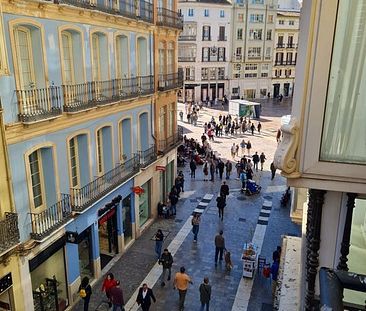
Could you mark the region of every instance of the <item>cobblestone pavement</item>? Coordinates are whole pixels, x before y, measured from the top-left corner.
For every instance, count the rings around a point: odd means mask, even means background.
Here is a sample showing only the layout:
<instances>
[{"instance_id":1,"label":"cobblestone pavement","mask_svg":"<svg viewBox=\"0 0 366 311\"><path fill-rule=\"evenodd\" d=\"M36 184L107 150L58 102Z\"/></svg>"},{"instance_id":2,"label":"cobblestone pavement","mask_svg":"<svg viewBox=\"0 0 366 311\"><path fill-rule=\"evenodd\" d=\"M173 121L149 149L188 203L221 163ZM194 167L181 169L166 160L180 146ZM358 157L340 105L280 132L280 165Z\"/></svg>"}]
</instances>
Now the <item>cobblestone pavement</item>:
<instances>
[{"instance_id":1,"label":"cobblestone pavement","mask_svg":"<svg viewBox=\"0 0 366 311\"><path fill-rule=\"evenodd\" d=\"M193 243L193 236L191 232L184 238L174 257L172 274L178 271L180 266L185 266L187 272L192 278L194 284L188 289L185 305L185 310L190 311L199 310L200 306L198 288L204 277L208 275L212 288L212 298L210 304L210 311L221 311L232 310L239 283L242 278L242 265L241 256L244 243L251 241L264 200L272 200L272 209L264 238L261 254L269 260L273 251L281 242L281 235L285 234L296 235L300 233L299 227L290 222L289 209L280 208L279 202L285 186L285 180L277 174L274 180L270 180L269 168L276 146L275 134L280 125L279 116L289 112L289 106L287 102L279 104L266 101L262 106L262 114L263 134L248 135L231 138L220 138L212 144L213 148L223 158L231 158L230 147L233 142L250 139L253 145L253 151L264 152L268 158L263 172L255 173L255 180L262 185L262 193L255 196L247 197L240 193L240 181L233 177L228 182L231 192L228 198L223 222L219 219L216 204L216 198L221 182L216 176L215 182L203 181L202 169L198 168L195 179L190 180L188 164L183 170L186 177L185 189L177 206L177 215L175 219L158 220L144 232L142 236L127 250L110 270L121 281L126 303L157 262L154 250L154 243L151 239L158 228L168 231L168 235L164 243L164 247L168 246L186 222L201 199L207 194L213 194L214 196L203 213L197 243ZM271 310L271 288L270 281L256 274L254 281L247 310L252 311ZM163 288L158 280L155 284L150 284L157 298L157 302L151 306L151 311L158 310L171 311L178 310L178 293L173 289L171 281ZM227 249L231 251L234 268L229 272L224 268L224 263L214 264L214 236L223 229ZM104 295L100 290L102 280L95 282L89 310L108 310ZM199 139L203 132L202 127L195 127L189 124L178 121L184 127L188 137L193 137ZM205 109L200 113L199 126L209 119L213 115L218 116L223 111L210 109ZM130 301L127 310L136 310L136 306ZM78 303L72 310L82 310L82 304ZM177 111L184 110L184 106L180 103Z\"/></svg>"}]
</instances>

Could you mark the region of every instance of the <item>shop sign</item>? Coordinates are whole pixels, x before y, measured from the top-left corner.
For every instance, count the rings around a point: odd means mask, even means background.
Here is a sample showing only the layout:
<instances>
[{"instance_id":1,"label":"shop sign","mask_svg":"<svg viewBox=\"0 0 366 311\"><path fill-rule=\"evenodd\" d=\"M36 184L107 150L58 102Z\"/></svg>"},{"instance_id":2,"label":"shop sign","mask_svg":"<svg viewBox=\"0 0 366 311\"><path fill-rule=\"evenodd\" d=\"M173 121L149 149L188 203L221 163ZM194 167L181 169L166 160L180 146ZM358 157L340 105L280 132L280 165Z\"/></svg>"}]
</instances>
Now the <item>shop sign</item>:
<instances>
[{"instance_id":1,"label":"shop sign","mask_svg":"<svg viewBox=\"0 0 366 311\"><path fill-rule=\"evenodd\" d=\"M140 195L144 193L145 192L143 188L139 186L135 186L137 187L133 187L132 190L135 194Z\"/></svg>"},{"instance_id":2,"label":"shop sign","mask_svg":"<svg viewBox=\"0 0 366 311\"><path fill-rule=\"evenodd\" d=\"M67 231L66 234L66 239L68 243L70 243L77 244L78 242L78 233L76 232Z\"/></svg>"},{"instance_id":3,"label":"shop sign","mask_svg":"<svg viewBox=\"0 0 366 311\"><path fill-rule=\"evenodd\" d=\"M116 211L115 207L114 209L113 209L109 211L102 217L98 220L99 225L103 224L104 223L114 215Z\"/></svg>"},{"instance_id":4,"label":"shop sign","mask_svg":"<svg viewBox=\"0 0 366 311\"><path fill-rule=\"evenodd\" d=\"M166 167L165 166L157 165L156 167L156 171L165 171L166 169Z\"/></svg>"}]
</instances>

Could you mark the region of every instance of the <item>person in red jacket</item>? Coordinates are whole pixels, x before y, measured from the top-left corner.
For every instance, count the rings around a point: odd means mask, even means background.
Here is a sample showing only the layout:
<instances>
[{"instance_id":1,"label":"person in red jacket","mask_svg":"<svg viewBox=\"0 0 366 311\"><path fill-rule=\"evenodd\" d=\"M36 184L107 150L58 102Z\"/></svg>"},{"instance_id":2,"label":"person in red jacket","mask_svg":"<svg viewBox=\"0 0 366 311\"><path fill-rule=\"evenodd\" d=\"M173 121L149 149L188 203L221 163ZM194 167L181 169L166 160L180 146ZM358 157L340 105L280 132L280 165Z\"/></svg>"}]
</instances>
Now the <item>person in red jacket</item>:
<instances>
[{"instance_id":1,"label":"person in red jacket","mask_svg":"<svg viewBox=\"0 0 366 311\"><path fill-rule=\"evenodd\" d=\"M104 280L102 287L102 291L105 292L108 300L109 307L112 307L112 305L110 293L110 289L116 286L117 285L117 281L114 278L114 277L113 273L108 273L105 279Z\"/></svg>"}]
</instances>

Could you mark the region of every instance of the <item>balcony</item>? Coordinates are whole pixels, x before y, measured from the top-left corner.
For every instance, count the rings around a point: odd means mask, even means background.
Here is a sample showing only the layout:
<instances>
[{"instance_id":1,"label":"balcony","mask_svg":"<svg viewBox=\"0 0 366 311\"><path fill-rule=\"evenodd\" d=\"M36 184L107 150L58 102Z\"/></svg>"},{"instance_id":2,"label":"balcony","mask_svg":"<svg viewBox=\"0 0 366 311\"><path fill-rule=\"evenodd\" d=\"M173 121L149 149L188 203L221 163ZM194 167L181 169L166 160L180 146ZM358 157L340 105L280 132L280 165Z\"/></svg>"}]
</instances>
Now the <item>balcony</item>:
<instances>
[{"instance_id":1,"label":"balcony","mask_svg":"<svg viewBox=\"0 0 366 311\"><path fill-rule=\"evenodd\" d=\"M286 62L282 61L275 61L275 64L273 65L278 66L283 66L287 63Z\"/></svg>"},{"instance_id":2,"label":"balcony","mask_svg":"<svg viewBox=\"0 0 366 311\"><path fill-rule=\"evenodd\" d=\"M143 151L138 151L140 162L140 167L144 168L153 163L157 158L157 153L156 146L154 145L149 148Z\"/></svg>"},{"instance_id":3,"label":"balcony","mask_svg":"<svg viewBox=\"0 0 366 311\"><path fill-rule=\"evenodd\" d=\"M164 74L166 75L159 75L158 90L160 91L164 91L183 87L183 76L182 72L177 72L179 73Z\"/></svg>"},{"instance_id":4,"label":"balcony","mask_svg":"<svg viewBox=\"0 0 366 311\"><path fill-rule=\"evenodd\" d=\"M173 149L177 147L182 143L183 139L183 128L180 126L178 126L178 130L176 133L169 137L165 139L161 140L159 140L158 147L158 152L162 153L163 154L168 152Z\"/></svg>"},{"instance_id":5,"label":"balcony","mask_svg":"<svg viewBox=\"0 0 366 311\"><path fill-rule=\"evenodd\" d=\"M70 195L66 194L62 194L62 199L58 202L39 213L30 213L31 217L32 231L31 238L35 240L41 240L50 235L64 224L70 219L72 215Z\"/></svg>"},{"instance_id":6,"label":"balcony","mask_svg":"<svg viewBox=\"0 0 366 311\"><path fill-rule=\"evenodd\" d=\"M292 43L288 43L287 46L287 48L291 49L295 49L296 48L296 44Z\"/></svg>"},{"instance_id":7,"label":"balcony","mask_svg":"<svg viewBox=\"0 0 366 311\"><path fill-rule=\"evenodd\" d=\"M18 224L18 217L16 213L5 213L5 218L0 220L0 254L2 254L10 249L19 243L19 237L20 239Z\"/></svg>"},{"instance_id":8,"label":"balcony","mask_svg":"<svg viewBox=\"0 0 366 311\"><path fill-rule=\"evenodd\" d=\"M108 193L126 181L138 172L140 167L139 162L139 156L135 154L132 158L123 163L101 176L81 188L70 188L72 206L72 210L76 212L81 212L101 198Z\"/></svg>"},{"instance_id":9,"label":"balcony","mask_svg":"<svg viewBox=\"0 0 366 311\"><path fill-rule=\"evenodd\" d=\"M283 43L277 43L276 47L279 48L285 48L285 44Z\"/></svg>"},{"instance_id":10,"label":"balcony","mask_svg":"<svg viewBox=\"0 0 366 311\"><path fill-rule=\"evenodd\" d=\"M179 56L178 58L178 62L194 62L196 61L196 57L194 56Z\"/></svg>"},{"instance_id":11,"label":"balcony","mask_svg":"<svg viewBox=\"0 0 366 311\"><path fill-rule=\"evenodd\" d=\"M116 1L82 0L54 0L55 3L60 4L66 4L78 7L87 9L100 11L106 13L136 19L137 17L141 19L150 23L153 22L152 18L153 14L152 11L153 9L151 4L145 2L145 1L139 2L139 8L137 9L134 1L121 1L123 0Z\"/></svg>"},{"instance_id":12,"label":"balcony","mask_svg":"<svg viewBox=\"0 0 366 311\"><path fill-rule=\"evenodd\" d=\"M218 41L227 41L227 36L218 36Z\"/></svg>"},{"instance_id":13,"label":"balcony","mask_svg":"<svg viewBox=\"0 0 366 311\"><path fill-rule=\"evenodd\" d=\"M261 55L248 55L248 59L261 59Z\"/></svg>"},{"instance_id":14,"label":"balcony","mask_svg":"<svg viewBox=\"0 0 366 311\"><path fill-rule=\"evenodd\" d=\"M182 30L183 30L183 20L182 16L178 14L178 12L173 11L163 8L159 7L158 9L157 20L157 24L158 26L162 26L176 28Z\"/></svg>"},{"instance_id":15,"label":"balcony","mask_svg":"<svg viewBox=\"0 0 366 311\"><path fill-rule=\"evenodd\" d=\"M63 85L64 105L64 112L73 113L93 108L93 107L110 104L122 100L124 100L144 95L152 94L154 90L153 76L144 76L142 77L138 77L123 79L116 79L104 81L95 81L72 85Z\"/></svg>"},{"instance_id":16,"label":"balcony","mask_svg":"<svg viewBox=\"0 0 366 311\"><path fill-rule=\"evenodd\" d=\"M153 5L150 3L145 1L141 1L141 0L137 2L139 6L138 11L138 15L137 17L142 20L149 23L153 23Z\"/></svg>"},{"instance_id":17,"label":"balcony","mask_svg":"<svg viewBox=\"0 0 366 311\"><path fill-rule=\"evenodd\" d=\"M290 65L295 66L296 65L296 61L286 61L286 65Z\"/></svg>"},{"instance_id":18,"label":"balcony","mask_svg":"<svg viewBox=\"0 0 366 311\"><path fill-rule=\"evenodd\" d=\"M209 36L203 36L202 39L202 41L211 41L211 37Z\"/></svg>"},{"instance_id":19,"label":"balcony","mask_svg":"<svg viewBox=\"0 0 366 311\"><path fill-rule=\"evenodd\" d=\"M196 35L185 35L181 34L178 38L178 41L196 41Z\"/></svg>"},{"instance_id":20,"label":"balcony","mask_svg":"<svg viewBox=\"0 0 366 311\"><path fill-rule=\"evenodd\" d=\"M61 103L61 91L60 87L51 86L47 88L32 88L28 90L15 90L16 94L18 103L19 111L18 117L20 122L27 123L32 123L43 120L55 118L62 114Z\"/></svg>"}]
</instances>

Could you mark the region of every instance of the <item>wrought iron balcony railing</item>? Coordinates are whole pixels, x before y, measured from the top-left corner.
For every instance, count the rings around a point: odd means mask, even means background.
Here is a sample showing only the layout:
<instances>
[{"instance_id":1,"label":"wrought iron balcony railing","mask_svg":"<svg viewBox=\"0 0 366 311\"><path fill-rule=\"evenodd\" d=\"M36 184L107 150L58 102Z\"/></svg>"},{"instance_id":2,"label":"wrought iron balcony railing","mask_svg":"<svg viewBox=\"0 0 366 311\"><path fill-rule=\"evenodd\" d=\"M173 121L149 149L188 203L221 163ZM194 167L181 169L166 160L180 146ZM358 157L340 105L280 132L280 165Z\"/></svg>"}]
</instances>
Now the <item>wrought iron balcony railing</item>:
<instances>
[{"instance_id":1,"label":"wrought iron balcony railing","mask_svg":"<svg viewBox=\"0 0 366 311\"><path fill-rule=\"evenodd\" d=\"M293 49L296 48L296 44L292 43L288 43L287 46L287 48Z\"/></svg>"},{"instance_id":2,"label":"wrought iron balcony railing","mask_svg":"<svg viewBox=\"0 0 366 311\"><path fill-rule=\"evenodd\" d=\"M182 34L178 37L178 41L196 41L196 35L188 35Z\"/></svg>"},{"instance_id":3,"label":"wrought iron balcony railing","mask_svg":"<svg viewBox=\"0 0 366 311\"><path fill-rule=\"evenodd\" d=\"M76 212L80 212L84 210L92 204L112 190L126 181L139 171L140 167L139 162L139 156L135 154L132 158L121 164L81 188L70 188L72 206L72 210Z\"/></svg>"},{"instance_id":4,"label":"wrought iron balcony railing","mask_svg":"<svg viewBox=\"0 0 366 311\"><path fill-rule=\"evenodd\" d=\"M142 76L144 77L139 77L124 79L116 79L104 81L95 81L72 85L63 85L64 105L64 111L67 112L72 113L92 108L98 105L106 105L118 101L153 93L154 89L153 76Z\"/></svg>"},{"instance_id":5,"label":"wrought iron balcony railing","mask_svg":"<svg viewBox=\"0 0 366 311\"><path fill-rule=\"evenodd\" d=\"M144 1L141 0L137 2L139 7L138 10L138 18L149 23L152 23L153 21L153 6L151 3Z\"/></svg>"},{"instance_id":6,"label":"wrought iron balcony railing","mask_svg":"<svg viewBox=\"0 0 366 311\"><path fill-rule=\"evenodd\" d=\"M282 66L286 64L286 62L284 61L275 61L275 66Z\"/></svg>"},{"instance_id":7,"label":"wrought iron balcony railing","mask_svg":"<svg viewBox=\"0 0 366 311\"><path fill-rule=\"evenodd\" d=\"M144 168L145 167L146 167L152 163L157 159L157 153L156 146L154 145L149 148L143 151L139 151L140 166Z\"/></svg>"},{"instance_id":8,"label":"wrought iron balcony railing","mask_svg":"<svg viewBox=\"0 0 366 311\"><path fill-rule=\"evenodd\" d=\"M130 18L137 18L136 10L135 1L129 0L123 1L125 0L110 1L88 0L54 0L55 3L62 4L68 4L74 6L92 10L96 10L110 14L118 15ZM141 13L141 6L140 8L140 15ZM141 19L145 20L144 18Z\"/></svg>"},{"instance_id":9,"label":"wrought iron balcony railing","mask_svg":"<svg viewBox=\"0 0 366 311\"><path fill-rule=\"evenodd\" d=\"M30 213L31 217L32 230L31 237L36 240L41 240L50 235L57 229L64 224L70 219L72 214L71 205L70 195L66 194L62 194L62 199L58 202L47 208L43 211L39 213Z\"/></svg>"},{"instance_id":10,"label":"wrought iron balcony railing","mask_svg":"<svg viewBox=\"0 0 366 311\"><path fill-rule=\"evenodd\" d=\"M183 76L182 72L177 72L179 73L175 73L163 75L159 75L158 90L160 91L164 91L172 89L179 88L183 87Z\"/></svg>"},{"instance_id":11,"label":"wrought iron balcony railing","mask_svg":"<svg viewBox=\"0 0 366 311\"><path fill-rule=\"evenodd\" d=\"M285 44L283 43L277 43L277 48L285 48Z\"/></svg>"},{"instance_id":12,"label":"wrought iron balcony railing","mask_svg":"<svg viewBox=\"0 0 366 311\"><path fill-rule=\"evenodd\" d=\"M61 92L60 87L52 86L47 88L32 88L28 90L16 90L19 112L18 117L20 122L27 123L31 123L46 119L54 118L62 114L61 103Z\"/></svg>"},{"instance_id":13,"label":"wrought iron balcony railing","mask_svg":"<svg viewBox=\"0 0 366 311\"><path fill-rule=\"evenodd\" d=\"M165 139L161 140L159 140L158 147L158 151L163 154L177 147L182 143L183 139L183 128L180 126L178 126L178 131L171 136Z\"/></svg>"},{"instance_id":14,"label":"wrought iron balcony railing","mask_svg":"<svg viewBox=\"0 0 366 311\"><path fill-rule=\"evenodd\" d=\"M178 59L179 62L194 62L196 61L196 57L192 56L179 56Z\"/></svg>"},{"instance_id":15,"label":"wrought iron balcony railing","mask_svg":"<svg viewBox=\"0 0 366 311\"><path fill-rule=\"evenodd\" d=\"M173 27L171 28L183 29L183 19L181 15L177 12L163 8L159 7L158 9L157 20L157 25L160 26Z\"/></svg>"},{"instance_id":16,"label":"wrought iron balcony railing","mask_svg":"<svg viewBox=\"0 0 366 311\"><path fill-rule=\"evenodd\" d=\"M19 237L20 239L18 224L18 217L16 213L5 213L5 218L0 220L0 254L2 254L13 247L17 244L19 243Z\"/></svg>"}]
</instances>

